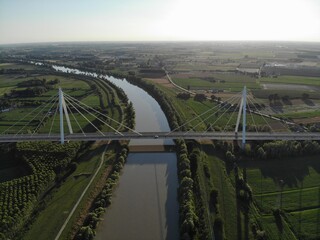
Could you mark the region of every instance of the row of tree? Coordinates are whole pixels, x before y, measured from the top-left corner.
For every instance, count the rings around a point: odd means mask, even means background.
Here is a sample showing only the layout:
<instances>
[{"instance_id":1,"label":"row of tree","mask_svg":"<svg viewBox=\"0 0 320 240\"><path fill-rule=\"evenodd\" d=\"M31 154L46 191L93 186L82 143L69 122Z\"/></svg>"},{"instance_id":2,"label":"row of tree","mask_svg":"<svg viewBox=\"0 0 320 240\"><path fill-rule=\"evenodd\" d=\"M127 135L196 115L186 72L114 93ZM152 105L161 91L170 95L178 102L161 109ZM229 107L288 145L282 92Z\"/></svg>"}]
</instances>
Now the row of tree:
<instances>
[{"instance_id":1,"label":"row of tree","mask_svg":"<svg viewBox=\"0 0 320 240\"><path fill-rule=\"evenodd\" d=\"M264 143L264 144L255 148L254 155L260 159L280 159L288 157L303 156L313 155L320 154L320 145L318 142L314 141L305 141L301 142L295 141L274 141L272 142Z\"/></svg>"},{"instance_id":2,"label":"row of tree","mask_svg":"<svg viewBox=\"0 0 320 240\"><path fill-rule=\"evenodd\" d=\"M114 160L113 161L113 165L112 170L107 178L106 183L101 192L95 200L88 215L87 216L82 226L79 230L76 236L76 239L81 240L90 240L94 238L95 234L95 230L99 221L101 220L101 216L104 212L107 207L111 204L112 195L114 188L117 183L119 179L120 173L126 161L128 153L128 146L124 144Z\"/></svg>"},{"instance_id":3,"label":"row of tree","mask_svg":"<svg viewBox=\"0 0 320 240\"><path fill-rule=\"evenodd\" d=\"M14 239L15 238L30 216L36 209L39 196L45 192L49 187L53 185L59 174L61 174L62 169L67 170L72 160L75 157L80 145L79 143L57 144L46 142L23 142L21 143L17 143L15 148L16 156L24 161L30 173L29 175L17 178L0 184L0 235L5 236L5 239L10 238Z\"/></svg>"},{"instance_id":4,"label":"row of tree","mask_svg":"<svg viewBox=\"0 0 320 240\"><path fill-rule=\"evenodd\" d=\"M192 238L196 232L195 223L199 220L195 212L195 208L193 188L193 180L191 174L191 168L190 161L188 157L188 152L187 147L183 140L176 140L178 167L179 191L178 189L179 203L179 209L180 229L180 233L181 239L192 239Z\"/></svg>"}]
</instances>

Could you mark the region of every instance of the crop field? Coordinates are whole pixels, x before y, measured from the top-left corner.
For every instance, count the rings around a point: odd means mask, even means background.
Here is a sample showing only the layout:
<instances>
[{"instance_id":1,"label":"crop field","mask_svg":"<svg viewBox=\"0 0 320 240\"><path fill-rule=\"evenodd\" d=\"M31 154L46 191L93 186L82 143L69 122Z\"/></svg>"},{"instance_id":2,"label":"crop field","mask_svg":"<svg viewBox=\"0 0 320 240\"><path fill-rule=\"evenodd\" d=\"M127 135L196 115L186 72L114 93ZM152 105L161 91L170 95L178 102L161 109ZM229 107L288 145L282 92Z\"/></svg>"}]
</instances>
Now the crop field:
<instances>
[{"instance_id":1,"label":"crop field","mask_svg":"<svg viewBox=\"0 0 320 240\"><path fill-rule=\"evenodd\" d=\"M78 165L77 169L66 179L63 185L58 188L55 188L52 193L52 199L46 199L45 203L50 200L50 204L42 211L25 236L24 239L50 239L55 237L67 217L70 210L78 199L91 178L94 172L97 168L99 164L102 151L103 153L104 146L100 147L89 151L77 161ZM72 218L73 222L78 216L81 209L80 207L79 211L74 214ZM111 149L105 154L113 157L113 149ZM68 226L65 233L66 236L73 226ZM85 202L83 199L81 207L85 207ZM46 227L46 232L41 230ZM86 195L90 195L90 191L88 191ZM65 197L68 195L74 197Z\"/></svg>"},{"instance_id":2,"label":"crop field","mask_svg":"<svg viewBox=\"0 0 320 240\"><path fill-rule=\"evenodd\" d=\"M226 112L227 108L222 108L221 110L217 110L222 107L220 107L214 102L208 100L201 102L195 101L191 98L187 100L183 100L176 97L176 93L173 89L165 87L158 83L158 87L165 91L172 101L174 101L176 109L179 113L185 120L186 126L193 126L193 130L201 131L205 131L210 124L213 127L219 127L221 130L230 131L234 130L236 123L237 119L238 111L231 111L230 109ZM288 131L287 127L275 120L269 119L264 118L260 116L247 113L247 121L248 125L255 126L263 126L267 125L266 121L275 130ZM251 131L256 131L255 127L251 127ZM236 102L231 100L230 103L236 104Z\"/></svg>"},{"instance_id":3,"label":"crop field","mask_svg":"<svg viewBox=\"0 0 320 240\"><path fill-rule=\"evenodd\" d=\"M296 84L307 85L320 86L320 77L316 77L298 76L279 76L275 78L267 77L263 77L258 80L262 83L277 83Z\"/></svg>"},{"instance_id":4,"label":"crop field","mask_svg":"<svg viewBox=\"0 0 320 240\"><path fill-rule=\"evenodd\" d=\"M2 69L6 70L4 69L20 69L29 70L40 69L40 67L33 65L29 64L25 64L9 63L0 63L0 70Z\"/></svg>"},{"instance_id":5,"label":"crop field","mask_svg":"<svg viewBox=\"0 0 320 240\"><path fill-rule=\"evenodd\" d=\"M268 231L267 235L272 237L269 239L277 239L281 234L272 213L273 209L281 208L284 212L284 216L282 217L283 239L289 239L292 234L296 237L304 235L303 239L316 239L317 234L319 234L320 202L320 177L318 156L304 160L300 158L294 160L270 161L261 161L254 163L243 163L242 166L246 166L246 172L247 180L253 191L254 201L260 211L264 216L262 219L263 227ZM280 186L280 180L283 180L283 187Z\"/></svg>"},{"instance_id":6,"label":"crop field","mask_svg":"<svg viewBox=\"0 0 320 240\"><path fill-rule=\"evenodd\" d=\"M38 96L30 97L15 97L15 101L24 104L31 104L31 106L17 107L12 107L0 114L0 133L10 134L11 133L31 133L35 130L40 133L59 133L59 116L57 107L58 101L57 97L58 93L58 87L61 87L65 93L81 101L91 107L99 108L102 106L107 109L110 108L106 114L115 119L122 119L122 113L116 105L110 107L111 100L114 95L114 103L118 104L118 97L114 91L104 83L96 82L101 88L101 93L100 97L92 91L89 85L86 81L80 80L70 77L65 77L53 75L43 75L39 74L35 77L27 77L15 74L0 75L0 94L9 93L13 90L22 91L27 88L17 86L20 83L35 79L46 79L47 82L56 80L60 81L52 89ZM70 119L74 132L79 132L86 131L93 132L98 131L88 121L95 121L95 124L101 125L102 122L95 120L95 115L91 110L91 114L81 109L82 115L73 109L71 104L69 104L69 108L74 110L70 111ZM108 122L112 127L117 128L120 126L113 122ZM109 127L104 125L101 130L104 131L110 131ZM79 108L74 102L73 105ZM43 124L38 124L44 120ZM63 123L66 125L66 121Z\"/></svg>"},{"instance_id":7,"label":"crop field","mask_svg":"<svg viewBox=\"0 0 320 240\"><path fill-rule=\"evenodd\" d=\"M73 171L71 167L71 161L79 149L80 144L74 142L63 145L43 142L40 143L20 143L22 154L26 154L20 159L13 155L16 145L10 145L10 156L3 155L0 162L1 209L0 213L2 222L9 222L5 227L2 223L0 229L2 239L3 234L25 239L47 239L54 238L70 211L88 183L100 162L105 145L95 145L73 163ZM44 133L48 134L59 133L60 129L58 102L58 87L62 88L64 93L105 114L105 116L100 116L103 122L97 120L97 114L92 111L86 111L68 97L65 97L73 132L86 132L111 131L111 126L116 129L120 127L117 123L110 121L109 117L122 123L124 116L123 108L126 104L123 99L118 96L119 91L100 80L81 78L81 80L74 76L48 74L39 70L38 74L29 74L29 70L37 69L31 65L26 68L22 65L2 64L3 68L14 70L11 66L15 66L17 70L0 74L0 94L1 98L0 129L0 134L9 134ZM64 234L68 235L72 230L73 224L86 204L94 185L89 190L67 227ZM42 149L37 148L41 144L53 151L52 156ZM65 156L60 152L67 153L72 152L72 157L61 159ZM110 156L114 157L114 148L107 151ZM10 207L13 203L20 205L13 210ZM94 183L98 181L102 171L106 171L103 167ZM7 148L3 143L0 150L5 152ZM65 132L68 132L66 119L64 119ZM21 183L23 183L23 190L25 194L21 194ZM70 145L69 151L62 151ZM80 113L72 106L76 106ZM27 218L32 222L26 222ZM41 181L42 185L37 184ZM88 122L92 122L95 126Z\"/></svg>"}]
</instances>

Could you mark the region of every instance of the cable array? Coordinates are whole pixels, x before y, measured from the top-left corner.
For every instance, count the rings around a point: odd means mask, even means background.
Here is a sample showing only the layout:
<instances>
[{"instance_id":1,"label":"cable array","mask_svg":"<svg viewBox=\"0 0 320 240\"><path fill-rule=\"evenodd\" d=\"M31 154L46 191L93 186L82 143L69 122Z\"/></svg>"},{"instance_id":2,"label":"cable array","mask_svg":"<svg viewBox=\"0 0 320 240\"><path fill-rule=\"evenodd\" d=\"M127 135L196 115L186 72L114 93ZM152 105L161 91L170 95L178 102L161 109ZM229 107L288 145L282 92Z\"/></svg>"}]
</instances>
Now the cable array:
<instances>
[{"instance_id":1,"label":"cable array","mask_svg":"<svg viewBox=\"0 0 320 240\"><path fill-rule=\"evenodd\" d=\"M66 112L73 117L72 118L83 135L86 136L84 129L85 126L89 125L93 127L95 131L104 136L105 134L94 124L92 119L96 120L106 126L117 134L124 135L119 131L123 128L129 131L131 131L139 135L142 135L133 129L128 127L121 122L117 121L113 119L107 115L85 104L73 97L62 92L66 110ZM51 97L44 103L38 106L34 109L25 115L19 120L3 131L0 135L7 134L20 124L22 127L16 130L13 135L14 136L25 133L28 129L28 132L31 131L31 136L35 136L40 131L44 132L42 128L47 121L50 125L48 132L49 137L52 133L55 125L60 124L56 121L56 117L59 113L59 96L60 95L56 94ZM85 120L86 125L81 125L79 117ZM24 120L28 120L25 124L21 125ZM114 126L107 122L108 121L114 123ZM74 116L76 112L79 116ZM28 128L33 128L31 130ZM36 121L36 125L34 124Z\"/></svg>"}]
</instances>

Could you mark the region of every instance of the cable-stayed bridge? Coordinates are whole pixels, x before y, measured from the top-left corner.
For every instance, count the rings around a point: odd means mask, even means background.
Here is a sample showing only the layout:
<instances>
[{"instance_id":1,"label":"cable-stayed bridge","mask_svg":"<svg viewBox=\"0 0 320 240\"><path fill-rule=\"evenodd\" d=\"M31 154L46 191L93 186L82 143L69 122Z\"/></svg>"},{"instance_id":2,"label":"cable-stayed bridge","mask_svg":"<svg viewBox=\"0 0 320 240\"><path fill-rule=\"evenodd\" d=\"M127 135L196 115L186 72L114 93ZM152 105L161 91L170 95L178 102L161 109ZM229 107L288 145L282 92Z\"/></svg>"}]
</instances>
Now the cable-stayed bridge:
<instances>
[{"instance_id":1,"label":"cable-stayed bridge","mask_svg":"<svg viewBox=\"0 0 320 240\"><path fill-rule=\"evenodd\" d=\"M73 97L65 93L59 88L58 94L52 97L44 104L39 106L31 111L0 134L0 142L43 141L55 141L63 143L66 141L85 141L108 140L154 139L201 139L224 140L232 140L241 141L243 148L246 141L267 140L320 140L320 133L310 132L286 118L272 115L261 111L267 107L257 103L253 97L247 94L247 90L245 86L242 92L234 95L225 101L217 100L215 106L194 117L178 127L169 132L138 132L111 118L107 113L103 113L85 104ZM226 126L220 131L214 129L216 123L223 118ZM257 124L257 117L263 118L265 129L259 130L259 124ZM282 128L273 129L269 121L278 121ZM93 132L86 132L82 126L83 121L95 131ZM204 131L198 131L197 126L205 123L209 128ZM109 131L105 132L96 123L106 125ZM58 132L52 131L55 125L59 125ZM51 126L47 128L47 132L44 131L44 125ZM251 118L250 124L247 123L247 118ZM231 124L232 119L236 120L235 124ZM230 124L234 130L230 132ZM192 127L185 131L185 129L191 125ZM21 129L16 127L21 125ZM74 131L76 126L78 131ZM251 131L246 130L250 127Z\"/></svg>"}]
</instances>

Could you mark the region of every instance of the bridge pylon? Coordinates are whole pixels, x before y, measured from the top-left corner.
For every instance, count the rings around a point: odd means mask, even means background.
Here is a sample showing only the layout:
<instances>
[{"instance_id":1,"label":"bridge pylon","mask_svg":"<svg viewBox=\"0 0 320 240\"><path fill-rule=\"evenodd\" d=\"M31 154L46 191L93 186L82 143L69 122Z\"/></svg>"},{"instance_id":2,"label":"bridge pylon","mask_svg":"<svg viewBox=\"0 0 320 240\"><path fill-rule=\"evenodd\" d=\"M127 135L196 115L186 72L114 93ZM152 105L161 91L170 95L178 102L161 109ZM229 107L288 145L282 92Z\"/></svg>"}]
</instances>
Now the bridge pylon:
<instances>
[{"instance_id":1,"label":"bridge pylon","mask_svg":"<svg viewBox=\"0 0 320 240\"><path fill-rule=\"evenodd\" d=\"M242 144L241 146L243 150L244 150L246 142L246 112L247 94L247 90L245 85L242 92L242 96L239 109L236 125L235 130L235 134L237 138L238 134L238 130L240 122L241 116L242 114Z\"/></svg>"},{"instance_id":2,"label":"bridge pylon","mask_svg":"<svg viewBox=\"0 0 320 240\"><path fill-rule=\"evenodd\" d=\"M66 119L70 135L71 134L73 134L73 131L70 120L66 105L62 89L59 86L59 106L60 124L60 143L63 144L64 144L65 139L64 136L64 114Z\"/></svg>"}]
</instances>

